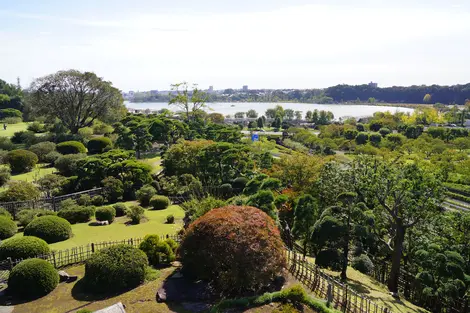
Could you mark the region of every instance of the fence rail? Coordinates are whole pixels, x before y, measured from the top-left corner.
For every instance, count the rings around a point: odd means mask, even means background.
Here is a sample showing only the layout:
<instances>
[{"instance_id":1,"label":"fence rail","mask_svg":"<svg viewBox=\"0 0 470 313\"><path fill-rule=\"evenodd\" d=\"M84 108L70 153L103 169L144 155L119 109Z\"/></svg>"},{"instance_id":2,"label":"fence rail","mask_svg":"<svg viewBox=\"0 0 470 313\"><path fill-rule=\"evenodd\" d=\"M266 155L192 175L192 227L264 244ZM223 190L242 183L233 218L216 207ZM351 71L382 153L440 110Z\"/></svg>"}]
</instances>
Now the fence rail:
<instances>
[{"instance_id":1,"label":"fence rail","mask_svg":"<svg viewBox=\"0 0 470 313\"><path fill-rule=\"evenodd\" d=\"M17 213L21 210L27 208L38 209L42 209L56 211L59 209L59 205L61 201L68 199L78 199L82 195L87 194L85 195L93 196L98 195L102 193L102 188L96 188L87 190L75 193L54 197L49 197L32 200L11 202L0 202L0 207L2 207L9 211L15 219Z\"/></svg>"},{"instance_id":2,"label":"fence rail","mask_svg":"<svg viewBox=\"0 0 470 313\"><path fill-rule=\"evenodd\" d=\"M332 277L326 274L315 265L309 262L300 254L293 250L287 250L287 259L289 272L319 297L327 300L335 308L343 312L356 313L390 313L391 309L377 304L367 297L360 295L344 284L343 284Z\"/></svg>"},{"instance_id":3,"label":"fence rail","mask_svg":"<svg viewBox=\"0 0 470 313\"><path fill-rule=\"evenodd\" d=\"M135 247L139 246L143 239L144 238L131 238L122 240L114 241L93 243L69 249L53 251L49 254L36 256L36 258L44 259L52 264L55 268L59 269L68 266L85 262L88 258L96 252L104 248L105 248L120 244L128 244ZM8 280L9 274L12 268L24 259L19 259L13 260L9 258L9 259L0 262L0 284L5 284ZM162 235L160 239L172 239L179 242L181 238L177 235Z\"/></svg>"}]
</instances>

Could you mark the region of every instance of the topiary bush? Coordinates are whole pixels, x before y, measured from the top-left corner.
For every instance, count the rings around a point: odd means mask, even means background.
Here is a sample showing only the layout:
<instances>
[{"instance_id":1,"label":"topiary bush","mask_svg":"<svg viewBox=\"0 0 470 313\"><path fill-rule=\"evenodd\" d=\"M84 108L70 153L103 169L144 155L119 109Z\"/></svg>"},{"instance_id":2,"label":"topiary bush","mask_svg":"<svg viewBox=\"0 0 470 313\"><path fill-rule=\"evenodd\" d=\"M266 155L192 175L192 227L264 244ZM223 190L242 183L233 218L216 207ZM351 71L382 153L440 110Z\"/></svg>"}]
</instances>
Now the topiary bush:
<instances>
[{"instance_id":1,"label":"topiary bush","mask_svg":"<svg viewBox=\"0 0 470 313\"><path fill-rule=\"evenodd\" d=\"M222 208L213 209L192 223L186 231L180 249L184 274L197 279L205 280L213 284L215 288L224 293L238 293L248 290L257 291L272 283L275 278L279 276L285 266L284 247L279 231L273 219L257 208L245 206L227 206Z\"/></svg>"},{"instance_id":2,"label":"topiary bush","mask_svg":"<svg viewBox=\"0 0 470 313\"><path fill-rule=\"evenodd\" d=\"M44 255L48 255L51 251L48 244L42 239L36 237L30 236L24 236L20 237L11 238L2 242L0 245L0 260L6 260L9 256L12 260L25 259Z\"/></svg>"},{"instance_id":3,"label":"topiary bush","mask_svg":"<svg viewBox=\"0 0 470 313\"><path fill-rule=\"evenodd\" d=\"M87 206L91 204L91 197L87 194L82 194L76 201L77 204L81 206Z\"/></svg>"},{"instance_id":4,"label":"topiary bush","mask_svg":"<svg viewBox=\"0 0 470 313\"><path fill-rule=\"evenodd\" d=\"M103 293L123 290L136 287L144 282L146 268L149 264L145 253L140 250L129 245L121 244L108 248L102 249L91 256L85 263L85 282L89 289L98 293Z\"/></svg>"},{"instance_id":5,"label":"topiary bush","mask_svg":"<svg viewBox=\"0 0 470 313\"><path fill-rule=\"evenodd\" d=\"M58 216L62 218L67 220L68 222L72 224L89 222L94 215L95 213L95 208L91 206L79 206L68 209L63 209L58 212L57 215Z\"/></svg>"},{"instance_id":6,"label":"topiary bush","mask_svg":"<svg viewBox=\"0 0 470 313\"><path fill-rule=\"evenodd\" d=\"M123 197L124 190L124 186L121 180L111 176L106 178L101 181L101 185L103 186L103 193L106 198L108 202L113 203L122 199Z\"/></svg>"},{"instance_id":7,"label":"topiary bush","mask_svg":"<svg viewBox=\"0 0 470 313\"><path fill-rule=\"evenodd\" d=\"M17 230L17 224L10 218L6 216L0 216L0 240L3 240L11 237L16 234Z\"/></svg>"},{"instance_id":8,"label":"topiary bush","mask_svg":"<svg viewBox=\"0 0 470 313\"><path fill-rule=\"evenodd\" d=\"M113 207L107 206L109 207L103 207L96 209L95 216L96 220L101 221L107 221L110 223L112 223L113 222L116 215L116 211Z\"/></svg>"},{"instance_id":9,"label":"topiary bush","mask_svg":"<svg viewBox=\"0 0 470 313\"><path fill-rule=\"evenodd\" d=\"M145 207L149 206L150 201L153 196L156 195L157 192L155 188L149 185L145 185L136 192L136 196L141 205Z\"/></svg>"},{"instance_id":10,"label":"topiary bush","mask_svg":"<svg viewBox=\"0 0 470 313\"><path fill-rule=\"evenodd\" d=\"M56 288L59 282L59 274L52 264L44 260L32 258L34 259L30 259L24 260L14 267L10 273L8 281L8 289L11 294L17 297L26 298L40 297L49 293Z\"/></svg>"},{"instance_id":11,"label":"topiary bush","mask_svg":"<svg viewBox=\"0 0 470 313\"><path fill-rule=\"evenodd\" d=\"M22 210L16 214L16 218L20 226L26 227L34 218L42 216L51 215L57 215L57 213L53 211L48 210L36 209L24 209Z\"/></svg>"},{"instance_id":12,"label":"topiary bush","mask_svg":"<svg viewBox=\"0 0 470 313\"><path fill-rule=\"evenodd\" d=\"M43 162L50 164L54 164L58 158L62 156L63 155L56 151L51 151L43 157Z\"/></svg>"},{"instance_id":13,"label":"topiary bush","mask_svg":"<svg viewBox=\"0 0 470 313\"><path fill-rule=\"evenodd\" d=\"M96 137L98 138L93 138L88 141L87 147L90 154L99 154L104 152L112 148L112 140L106 137Z\"/></svg>"},{"instance_id":14,"label":"topiary bush","mask_svg":"<svg viewBox=\"0 0 470 313\"><path fill-rule=\"evenodd\" d=\"M56 148L58 152L64 155L71 154L77 154L86 153L87 151L85 147L81 142L75 141L67 141L57 144Z\"/></svg>"},{"instance_id":15,"label":"topiary bush","mask_svg":"<svg viewBox=\"0 0 470 313\"><path fill-rule=\"evenodd\" d=\"M30 151L26 150L18 149L20 150L15 150L11 151L7 154L6 161L8 162L13 173L22 173L30 171L38 162L38 158L36 154Z\"/></svg>"},{"instance_id":16,"label":"topiary bush","mask_svg":"<svg viewBox=\"0 0 470 313\"><path fill-rule=\"evenodd\" d=\"M91 198L91 203L96 206L100 206L104 204L104 197L100 195L97 195Z\"/></svg>"},{"instance_id":17,"label":"topiary bush","mask_svg":"<svg viewBox=\"0 0 470 313\"><path fill-rule=\"evenodd\" d=\"M175 260L175 254L171 246L165 241L161 240L159 235L146 235L143 240L139 246L139 249L143 251L146 255L151 265L156 266L163 264L167 264Z\"/></svg>"},{"instance_id":18,"label":"topiary bush","mask_svg":"<svg viewBox=\"0 0 470 313\"><path fill-rule=\"evenodd\" d=\"M116 213L116 217L120 217L126 215L128 209L126 205L122 203L117 203L119 204L114 204L113 207L115 209Z\"/></svg>"},{"instance_id":19,"label":"topiary bush","mask_svg":"<svg viewBox=\"0 0 470 313\"><path fill-rule=\"evenodd\" d=\"M56 144L52 142L47 141L45 142L38 143L34 145L32 145L29 149L29 150L37 155L40 162L46 162L46 157L49 153L54 152L55 152Z\"/></svg>"},{"instance_id":20,"label":"topiary bush","mask_svg":"<svg viewBox=\"0 0 470 313\"><path fill-rule=\"evenodd\" d=\"M28 125L27 130L36 133L42 133L46 132L46 127L45 129L44 125L37 121L34 122Z\"/></svg>"},{"instance_id":21,"label":"topiary bush","mask_svg":"<svg viewBox=\"0 0 470 313\"><path fill-rule=\"evenodd\" d=\"M175 220L175 219L174 215L168 215L166 218L166 223L169 224L174 224Z\"/></svg>"},{"instance_id":22,"label":"topiary bush","mask_svg":"<svg viewBox=\"0 0 470 313\"><path fill-rule=\"evenodd\" d=\"M167 209L170 204L170 202L169 197L156 195L151 198L150 203L153 209L158 210L162 210Z\"/></svg>"},{"instance_id":23,"label":"topiary bush","mask_svg":"<svg viewBox=\"0 0 470 313\"><path fill-rule=\"evenodd\" d=\"M315 261L316 265L317 265L322 268L328 268L334 271L341 271L341 269L342 261L341 263L342 257L340 252L338 249L334 249L330 248L332 249L328 249L320 251L316 257Z\"/></svg>"},{"instance_id":24,"label":"topiary bush","mask_svg":"<svg viewBox=\"0 0 470 313\"><path fill-rule=\"evenodd\" d=\"M351 264L352 267L362 273L367 274L371 274L374 270L374 265L373 263L367 255L363 254L361 255L353 258Z\"/></svg>"},{"instance_id":25,"label":"topiary bush","mask_svg":"<svg viewBox=\"0 0 470 313\"><path fill-rule=\"evenodd\" d=\"M62 155L56 159L54 163L54 167L58 170L60 174L66 176L70 176L77 172L77 165L78 161L83 159L87 156L83 154L73 154L71 155Z\"/></svg>"},{"instance_id":26,"label":"topiary bush","mask_svg":"<svg viewBox=\"0 0 470 313\"><path fill-rule=\"evenodd\" d=\"M50 216L43 216L35 218L25 227L24 232L24 236L34 236L40 238L44 240L48 243L53 243L66 240L70 238L72 234L71 226L69 222L61 217L49 215Z\"/></svg>"},{"instance_id":27,"label":"topiary bush","mask_svg":"<svg viewBox=\"0 0 470 313\"><path fill-rule=\"evenodd\" d=\"M10 212L9 211L2 207L0 207L0 216L4 216L12 220L13 220L13 218Z\"/></svg>"},{"instance_id":28,"label":"topiary bush","mask_svg":"<svg viewBox=\"0 0 470 313\"><path fill-rule=\"evenodd\" d=\"M145 209L140 206L136 205L132 205L127 211L127 217L131 219L132 224L139 224L144 215Z\"/></svg>"}]
</instances>

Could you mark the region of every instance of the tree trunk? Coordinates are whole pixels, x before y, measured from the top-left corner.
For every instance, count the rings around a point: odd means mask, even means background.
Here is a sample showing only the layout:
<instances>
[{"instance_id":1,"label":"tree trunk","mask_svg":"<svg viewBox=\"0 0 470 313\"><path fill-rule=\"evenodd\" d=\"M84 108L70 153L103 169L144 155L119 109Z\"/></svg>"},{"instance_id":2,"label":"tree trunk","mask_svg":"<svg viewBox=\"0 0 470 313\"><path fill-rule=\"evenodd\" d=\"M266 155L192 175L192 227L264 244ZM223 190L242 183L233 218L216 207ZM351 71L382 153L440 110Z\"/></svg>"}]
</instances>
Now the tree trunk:
<instances>
[{"instance_id":1,"label":"tree trunk","mask_svg":"<svg viewBox=\"0 0 470 313\"><path fill-rule=\"evenodd\" d=\"M351 216L350 212L348 212L347 225L347 230L346 235L344 239L345 240L343 248L343 258L341 275L340 276L342 280L346 280L347 278L347 272L348 260L349 252L350 232L350 224Z\"/></svg>"},{"instance_id":2,"label":"tree trunk","mask_svg":"<svg viewBox=\"0 0 470 313\"><path fill-rule=\"evenodd\" d=\"M388 288L390 292L398 294L398 288L400 272L401 261L402 255L403 245L405 234L405 229L400 220L396 226L396 236L394 242L394 248L392 254L392 264L389 277L388 284Z\"/></svg>"}]
</instances>

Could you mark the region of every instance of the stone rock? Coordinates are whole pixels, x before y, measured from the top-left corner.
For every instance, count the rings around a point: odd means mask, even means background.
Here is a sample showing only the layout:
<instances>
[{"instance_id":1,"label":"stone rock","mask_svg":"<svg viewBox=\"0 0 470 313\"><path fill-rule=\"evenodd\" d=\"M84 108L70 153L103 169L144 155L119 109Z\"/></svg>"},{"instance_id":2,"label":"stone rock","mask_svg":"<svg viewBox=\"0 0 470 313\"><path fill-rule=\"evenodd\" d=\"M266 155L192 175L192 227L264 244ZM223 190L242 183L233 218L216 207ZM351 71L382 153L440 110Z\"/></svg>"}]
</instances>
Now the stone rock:
<instances>
[{"instance_id":1,"label":"stone rock","mask_svg":"<svg viewBox=\"0 0 470 313\"><path fill-rule=\"evenodd\" d=\"M124 305L120 302L106 308L93 312L95 313L126 313Z\"/></svg>"},{"instance_id":2,"label":"stone rock","mask_svg":"<svg viewBox=\"0 0 470 313\"><path fill-rule=\"evenodd\" d=\"M107 221L97 221L97 225L102 226L109 225L109 222Z\"/></svg>"},{"instance_id":3,"label":"stone rock","mask_svg":"<svg viewBox=\"0 0 470 313\"><path fill-rule=\"evenodd\" d=\"M58 272L60 278L60 282L66 282L68 283L76 281L78 278L78 276L72 275L72 276L70 275L66 272L62 270Z\"/></svg>"}]
</instances>

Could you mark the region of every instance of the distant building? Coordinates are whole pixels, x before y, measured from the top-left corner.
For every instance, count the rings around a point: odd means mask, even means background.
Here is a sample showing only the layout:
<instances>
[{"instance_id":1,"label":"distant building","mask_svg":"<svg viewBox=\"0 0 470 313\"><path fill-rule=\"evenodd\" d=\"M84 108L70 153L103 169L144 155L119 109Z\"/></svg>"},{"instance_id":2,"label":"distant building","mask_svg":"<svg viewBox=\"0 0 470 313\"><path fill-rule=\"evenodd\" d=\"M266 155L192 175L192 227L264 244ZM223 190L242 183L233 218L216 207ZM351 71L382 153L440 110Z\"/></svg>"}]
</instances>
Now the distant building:
<instances>
[{"instance_id":1,"label":"distant building","mask_svg":"<svg viewBox=\"0 0 470 313\"><path fill-rule=\"evenodd\" d=\"M248 85L244 85L242 88L243 91L248 91Z\"/></svg>"},{"instance_id":2,"label":"distant building","mask_svg":"<svg viewBox=\"0 0 470 313\"><path fill-rule=\"evenodd\" d=\"M135 92L133 91L129 91L128 94L129 97L133 97L135 94Z\"/></svg>"},{"instance_id":3,"label":"distant building","mask_svg":"<svg viewBox=\"0 0 470 313\"><path fill-rule=\"evenodd\" d=\"M213 86L209 86L208 91L208 93L213 93L214 91L214 87Z\"/></svg>"},{"instance_id":4,"label":"distant building","mask_svg":"<svg viewBox=\"0 0 470 313\"><path fill-rule=\"evenodd\" d=\"M158 94L158 90L150 90L150 95L154 96Z\"/></svg>"},{"instance_id":5,"label":"distant building","mask_svg":"<svg viewBox=\"0 0 470 313\"><path fill-rule=\"evenodd\" d=\"M369 87L373 88L377 88L378 86L378 84L373 82L371 82L367 85L369 85Z\"/></svg>"}]
</instances>

